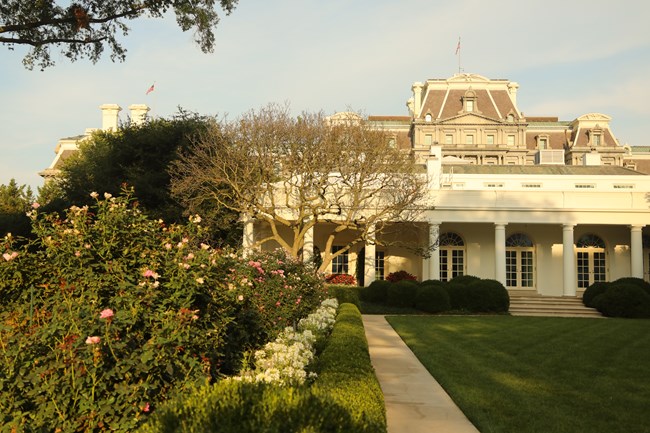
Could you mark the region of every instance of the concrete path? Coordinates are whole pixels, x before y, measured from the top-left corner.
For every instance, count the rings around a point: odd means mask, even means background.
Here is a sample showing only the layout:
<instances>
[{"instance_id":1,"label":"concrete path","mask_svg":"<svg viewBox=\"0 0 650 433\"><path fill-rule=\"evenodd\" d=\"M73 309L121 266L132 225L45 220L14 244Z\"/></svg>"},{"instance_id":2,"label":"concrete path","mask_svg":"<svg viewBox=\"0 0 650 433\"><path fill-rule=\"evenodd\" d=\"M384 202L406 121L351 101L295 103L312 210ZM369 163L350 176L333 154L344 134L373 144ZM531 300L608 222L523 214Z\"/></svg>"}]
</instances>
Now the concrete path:
<instances>
[{"instance_id":1,"label":"concrete path","mask_svg":"<svg viewBox=\"0 0 650 433\"><path fill-rule=\"evenodd\" d=\"M362 315L372 363L384 394L387 416L388 433L479 433L455 404L444 390L424 367L383 317L379 315Z\"/></svg>"}]
</instances>

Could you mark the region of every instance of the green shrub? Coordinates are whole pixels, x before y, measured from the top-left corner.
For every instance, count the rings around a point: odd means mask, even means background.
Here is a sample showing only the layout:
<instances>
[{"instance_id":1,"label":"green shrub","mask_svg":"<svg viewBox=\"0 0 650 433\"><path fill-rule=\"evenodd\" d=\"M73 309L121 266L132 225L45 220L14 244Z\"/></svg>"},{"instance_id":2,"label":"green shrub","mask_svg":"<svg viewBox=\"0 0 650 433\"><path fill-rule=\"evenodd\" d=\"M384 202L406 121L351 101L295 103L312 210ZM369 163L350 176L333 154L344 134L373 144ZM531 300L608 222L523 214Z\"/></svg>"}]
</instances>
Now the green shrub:
<instances>
[{"instance_id":1,"label":"green shrub","mask_svg":"<svg viewBox=\"0 0 650 433\"><path fill-rule=\"evenodd\" d=\"M356 307L350 304L342 304L340 308L336 323L324 351L319 356L315 366L318 377L313 385L314 393L345 408L355 425L349 432L386 432L385 408L383 394L371 363L366 336L360 312Z\"/></svg>"},{"instance_id":2,"label":"green shrub","mask_svg":"<svg viewBox=\"0 0 650 433\"><path fill-rule=\"evenodd\" d=\"M140 428L139 433L177 433L186 432L203 433L314 432L346 432L365 431L358 429L346 409L339 404L315 394L307 387L279 387L271 384L259 383L246 383L234 381L223 381L213 386L204 386L177 400L175 405L170 405L162 408L152 417L151 421Z\"/></svg>"},{"instance_id":3,"label":"green shrub","mask_svg":"<svg viewBox=\"0 0 650 433\"><path fill-rule=\"evenodd\" d=\"M363 288L358 286L340 285L336 285L328 284L327 286L328 296L336 298L339 304L346 303L350 303L356 305L358 308L360 304L361 293Z\"/></svg>"},{"instance_id":4,"label":"green shrub","mask_svg":"<svg viewBox=\"0 0 650 433\"><path fill-rule=\"evenodd\" d=\"M444 286L449 295L451 307L454 310L461 310L465 309L469 302L468 299L468 286L473 282L480 280L478 277L467 275L462 275L454 278L448 281Z\"/></svg>"},{"instance_id":5,"label":"green shrub","mask_svg":"<svg viewBox=\"0 0 650 433\"><path fill-rule=\"evenodd\" d=\"M176 432L215 433L294 432L309 433L324 432L377 433L387 432L383 396L371 365L362 321L358 309L350 304L342 304L333 331L316 365L319 376L311 387L279 387L262 383L255 384L230 381L224 381L212 386L205 386L176 399L156 412L149 422L140 429L140 433L169 433Z\"/></svg>"},{"instance_id":6,"label":"green shrub","mask_svg":"<svg viewBox=\"0 0 650 433\"><path fill-rule=\"evenodd\" d=\"M451 306L450 305L449 296L446 290L441 285L435 284L421 284L417 291L415 307L419 310L431 313L437 313L450 310Z\"/></svg>"},{"instance_id":7,"label":"green shrub","mask_svg":"<svg viewBox=\"0 0 650 433\"><path fill-rule=\"evenodd\" d=\"M650 295L650 283L646 281L641 278L631 277L624 277L618 279L613 282L619 284L620 283L631 284L640 287Z\"/></svg>"},{"instance_id":8,"label":"green shrub","mask_svg":"<svg viewBox=\"0 0 650 433\"><path fill-rule=\"evenodd\" d=\"M388 281L384 280L378 280L374 281L368 286L361 289L361 300L368 302L382 304L386 303L388 287L390 287L392 283Z\"/></svg>"},{"instance_id":9,"label":"green shrub","mask_svg":"<svg viewBox=\"0 0 650 433\"><path fill-rule=\"evenodd\" d=\"M402 280L391 284L388 288L387 293L386 304L395 307L414 307L416 302L416 298L418 287L417 282L410 280Z\"/></svg>"},{"instance_id":10,"label":"green shrub","mask_svg":"<svg viewBox=\"0 0 650 433\"><path fill-rule=\"evenodd\" d=\"M637 318L650 318L650 295L637 285L626 283L612 283L608 289L594 298L592 304L604 315L610 317Z\"/></svg>"},{"instance_id":11,"label":"green shrub","mask_svg":"<svg viewBox=\"0 0 650 433\"><path fill-rule=\"evenodd\" d=\"M466 295L464 309L473 312L507 312L509 308L509 295L503 284L498 281L490 279L482 279L471 282L466 289Z\"/></svg>"},{"instance_id":12,"label":"green shrub","mask_svg":"<svg viewBox=\"0 0 650 433\"><path fill-rule=\"evenodd\" d=\"M604 293L610 287L611 283L609 282L596 282L592 284L584 291L582 299L584 305L588 307L594 308L594 304L593 302L595 298L599 295Z\"/></svg>"},{"instance_id":13,"label":"green shrub","mask_svg":"<svg viewBox=\"0 0 650 433\"><path fill-rule=\"evenodd\" d=\"M94 209L71 207L61 219L58 215L30 212L36 239L17 250L13 239L6 237L0 246L11 260L0 260L0 339L4 353L0 367L0 424L19 430L28 427L33 431L93 431L98 430L131 431L160 404L195 383L203 383L239 368L243 352L260 346L287 324L293 323L314 309L321 297L323 285L297 263L280 252L255 255L244 260L230 251L217 251L200 242L207 237L196 215L185 225L166 226L162 221L153 221L141 213L131 196L114 198L107 194Z\"/></svg>"}]
</instances>

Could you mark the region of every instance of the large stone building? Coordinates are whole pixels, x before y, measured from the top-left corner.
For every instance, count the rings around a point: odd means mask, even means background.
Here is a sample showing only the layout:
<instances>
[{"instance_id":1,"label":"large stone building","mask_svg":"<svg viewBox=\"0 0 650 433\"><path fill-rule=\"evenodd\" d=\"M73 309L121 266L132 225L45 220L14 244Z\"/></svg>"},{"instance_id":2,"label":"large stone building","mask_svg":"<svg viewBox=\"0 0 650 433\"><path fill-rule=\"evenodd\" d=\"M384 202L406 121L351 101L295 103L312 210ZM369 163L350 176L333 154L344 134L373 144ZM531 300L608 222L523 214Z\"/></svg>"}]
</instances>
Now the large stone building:
<instances>
[{"instance_id":1,"label":"large stone building","mask_svg":"<svg viewBox=\"0 0 650 433\"><path fill-rule=\"evenodd\" d=\"M404 150L414 152L417 162L426 166L433 207L422 216L421 225L428 227L428 240L412 236L411 243L437 246L430 258L418 257L412 249L395 246L361 245L336 258L330 271L355 274L367 284L394 271L405 270L422 279L449 279L463 274L499 280L512 292L548 296L576 296L594 281L608 281L628 276L649 279L650 259L650 232L646 226L650 221L650 163L648 149L620 145L610 127L610 116L590 112L571 121L561 121L556 117L525 117L517 104L518 84L507 80L492 80L475 74L459 74L447 79L434 79L412 85L413 96L407 103L409 116L369 116L368 121L391 131L391 141ZM262 223L249 222L250 242L263 237L266 229ZM323 248L327 231L316 227L309 235L316 247Z\"/></svg>"},{"instance_id":2,"label":"large stone building","mask_svg":"<svg viewBox=\"0 0 650 433\"><path fill-rule=\"evenodd\" d=\"M447 280L459 275L471 275L499 280L513 293L553 296L576 296L595 281L609 281L628 276L650 279L650 148L621 145L610 128L610 116L591 112L566 122L554 117L525 117L517 103L518 84L505 79L490 79L474 74L458 74L448 79L432 79L412 85L413 97L407 102L409 116L368 116L368 121L389 131L394 145L414 154L416 162L426 168L433 206L423 214L419 224L429 236L424 239L403 234L415 246L437 245L429 258L420 257L409 248L393 245L359 245L334 259L330 271L354 274L366 284L395 271L406 270L421 279ZM245 242L250 246L263 237L268 229L262 222L248 221L245 230ZM327 232L316 227L309 233L310 245L323 249ZM64 157L60 150L67 146L72 148L77 136L67 144L60 142L57 158ZM46 174L56 172L56 159Z\"/></svg>"}]
</instances>

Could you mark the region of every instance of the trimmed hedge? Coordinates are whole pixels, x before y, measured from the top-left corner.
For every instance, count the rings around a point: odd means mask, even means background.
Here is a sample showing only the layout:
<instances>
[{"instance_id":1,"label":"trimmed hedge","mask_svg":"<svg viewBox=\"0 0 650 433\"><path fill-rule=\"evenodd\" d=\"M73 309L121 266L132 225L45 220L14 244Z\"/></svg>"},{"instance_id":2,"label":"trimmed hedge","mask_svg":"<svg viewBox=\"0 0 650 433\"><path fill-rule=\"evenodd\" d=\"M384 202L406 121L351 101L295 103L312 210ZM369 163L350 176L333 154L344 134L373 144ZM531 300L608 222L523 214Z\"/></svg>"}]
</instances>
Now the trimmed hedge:
<instances>
[{"instance_id":1,"label":"trimmed hedge","mask_svg":"<svg viewBox=\"0 0 650 433\"><path fill-rule=\"evenodd\" d=\"M615 282L610 285L605 292L600 294L593 299L592 303L596 309L606 316L611 317L636 318L650 318L650 295L642 288L638 285L622 282L623 283Z\"/></svg>"},{"instance_id":2,"label":"trimmed hedge","mask_svg":"<svg viewBox=\"0 0 650 433\"><path fill-rule=\"evenodd\" d=\"M582 300L584 305L588 307L595 308L594 302L593 302L596 297L606 292L612 283L609 282L595 282L588 287L583 294Z\"/></svg>"},{"instance_id":3,"label":"trimmed hedge","mask_svg":"<svg viewBox=\"0 0 650 433\"><path fill-rule=\"evenodd\" d=\"M335 297L340 304L347 303L353 304L359 308L360 304L361 294L364 288L359 286L339 285L329 284L326 285L328 293L330 297Z\"/></svg>"},{"instance_id":4,"label":"trimmed hedge","mask_svg":"<svg viewBox=\"0 0 650 433\"><path fill-rule=\"evenodd\" d=\"M445 286L450 298L451 309L456 310L468 309L466 307L470 301L468 299L469 294L467 289L470 284L476 281L480 281L479 277L468 275L456 277L447 282Z\"/></svg>"},{"instance_id":5,"label":"trimmed hedge","mask_svg":"<svg viewBox=\"0 0 650 433\"><path fill-rule=\"evenodd\" d=\"M397 307L415 307L418 288L418 284L416 281L408 280L400 280L400 281L390 284L387 291L387 297L386 301L387 305Z\"/></svg>"},{"instance_id":6,"label":"trimmed hedge","mask_svg":"<svg viewBox=\"0 0 650 433\"><path fill-rule=\"evenodd\" d=\"M451 307L448 293L441 284L421 284L417 291L415 307L419 310L430 313L438 313L450 310Z\"/></svg>"},{"instance_id":7,"label":"trimmed hedge","mask_svg":"<svg viewBox=\"0 0 650 433\"><path fill-rule=\"evenodd\" d=\"M354 422L354 428L337 430L315 430L319 431L340 431L377 433L386 432L386 420L384 400L383 394L371 363L365 331L360 312L356 306L349 304L341 304L337 320L327 344L323 351L318 357L315 367L318 377L312 388L314 393L327 400L345 407Z\"/></svg>"},{"instance_id":8,"label":"trimmed hedge","mask_svg":"<svg viewBox=\"0 0 650 433\"><path fill-rule=\"evenodd\" d=\"M384 280L377 280L373 282L369 286L361 288L361 300L369 302L382 304L386 302L387 296L388 287L390 287L392 283L388 281Z\"/></svg>"},{"instance_id":9,"label":"trimmed hedge","mask_svg":"<svg viewBox=\"0 0 650 433\"><path fill-rule=\"evenodd\" d=\"M507 291L503 284L498 281L490 279L481 279L470 283L466 289L466 296L464 308L472 312L507 312L509 308L509 296Z\"/></svg>"},{"instance_id":10,"label":"trimmed hedge","mask_svg":"<svg viewBox=\"0 0 650 433\"><path fill-rule=\"evenodd\" d=\"M332 432L386 433L386 422L383 395L371 365L365 333L359 311L353 304L341 304L333 331L315 366L319 376L312 386L286 387L261 383L245 383L228 380L222 381L213 386L207 385L187 394L156 411L149 422L138 431L144 433L168 433L175 432L216 433L299 432L303 433Z\"/></svg>"}]
</instances>

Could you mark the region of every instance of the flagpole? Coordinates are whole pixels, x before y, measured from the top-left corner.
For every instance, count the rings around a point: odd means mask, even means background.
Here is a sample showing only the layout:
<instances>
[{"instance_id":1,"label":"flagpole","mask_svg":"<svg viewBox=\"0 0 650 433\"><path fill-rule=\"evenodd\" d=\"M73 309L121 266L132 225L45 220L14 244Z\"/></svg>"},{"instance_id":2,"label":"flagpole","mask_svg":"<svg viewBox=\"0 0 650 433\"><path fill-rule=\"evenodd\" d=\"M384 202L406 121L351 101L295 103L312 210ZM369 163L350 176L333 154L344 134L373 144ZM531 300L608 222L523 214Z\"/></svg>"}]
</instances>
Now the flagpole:
<instances>
[{"instance_id":1,"label":"flagpole","mask_svg":"<svg viewBox=\"0 0 650 433\"><path fill-rule=\"evenodd\" d=\"M461 39L459 35L457 48L458 62L458 73L460 76L461 70Z\"/></svg>"}]
</instances>

